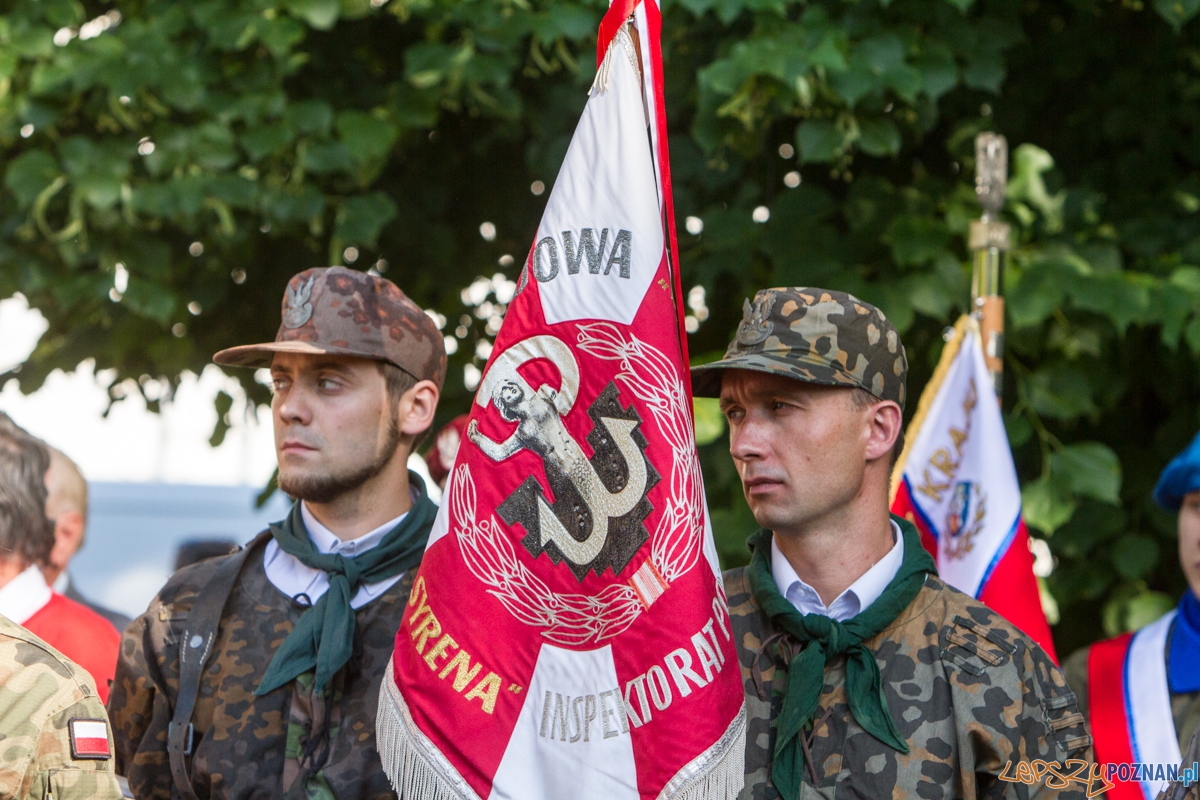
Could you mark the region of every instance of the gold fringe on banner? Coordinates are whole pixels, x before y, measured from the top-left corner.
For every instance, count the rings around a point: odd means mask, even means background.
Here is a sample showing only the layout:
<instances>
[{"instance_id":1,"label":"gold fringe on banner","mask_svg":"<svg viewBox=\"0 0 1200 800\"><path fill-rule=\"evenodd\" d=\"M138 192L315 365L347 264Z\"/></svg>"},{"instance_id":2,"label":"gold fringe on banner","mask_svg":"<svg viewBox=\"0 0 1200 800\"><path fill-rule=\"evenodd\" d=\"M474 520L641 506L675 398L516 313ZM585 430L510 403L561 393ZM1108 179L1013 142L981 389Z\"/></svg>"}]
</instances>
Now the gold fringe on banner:
<instances>
[{"instance_id":1,"label":"gold fringe on banner","mask_svg":"<svg viewBox=\"0 0 1200 800\"><path fill-rule=\"evenodd\" d=\"M916 411L905 432L905 445L892 471L889 496L889 505L894 503L903 475L908 456L919 434L931 406L957 354L968 331L974 334L978 342L980 338L978 323L969 315L962 315L955 324L953 336L945 345L933 374L922 393Z\"/></svg>"}]
</instances>

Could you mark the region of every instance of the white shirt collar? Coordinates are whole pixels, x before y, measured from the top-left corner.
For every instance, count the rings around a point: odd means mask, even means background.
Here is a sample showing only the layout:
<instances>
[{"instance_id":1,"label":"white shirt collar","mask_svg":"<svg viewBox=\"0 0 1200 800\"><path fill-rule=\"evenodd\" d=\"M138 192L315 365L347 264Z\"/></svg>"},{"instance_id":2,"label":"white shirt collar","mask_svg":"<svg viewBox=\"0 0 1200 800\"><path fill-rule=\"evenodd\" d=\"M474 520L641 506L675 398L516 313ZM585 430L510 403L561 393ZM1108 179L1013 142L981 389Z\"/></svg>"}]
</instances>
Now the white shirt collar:
<instances>
[{"instance_id":1,"label":"white shirt collar","mask_svg":"<svg viewBox=\"0 0 1200 800\"><path fill-rule=\"evenodd\" d=\"M348 541L343 541L317 519L310 511L305 502L301 501L301 515L311 540L322 554L338 554L348 557L352 557L377 547L385 535L401 523L406 516L407 512L371 531L364 535Z\"/></svg>"},{"instance_id":2,"label":"white shirt collar","mask_svg":"<svg viewBox=\"0 0 1200 800\"><path fill-rule=\"evenodd\" d=\"M329 583L327 573L305 565L295 557L283 551L273 539L267 543L264 553L264 567L268 580L286 596L294 598L302 594L313 604L328 590ZM385 535L403 521L407 514L403 514L361 537L344 542L314 517L302 501L301 514L310 539L322 554L336 553L348 557L353 557L377 547ZM351 600L351 607L358 609L386 591L402 577L402 573L378 582L360 585Z\"/></svg>"},{"instance_id":3,"label":"white shirt collar","mask_svg":"<svg viewBox=\"0 0 1200 800\"><path fill-rule=\"evenodd\" d=\"M773 535L771 546L772 574L779 591L802 614L817 613L843 622L867 609L882 593L898 572L903 560L903 536L897 524L891 521L894 544L887 554L870 568L828 606L824 604L816 590L799 578L797 574L780 550Z\"/></svg>"},{"instance_id":4,"label":"white shirt collar","mask_svg":"<svg viewBox=\"0 0 1200 800\"><path fill-rule=\"evenodd\" d=\"M19 625L23 625L26 621L39 611L51 600L52 591L46 583L41 569L34 564L25 570L0 589L0 613Z\"/></svg>"}]
</instances>

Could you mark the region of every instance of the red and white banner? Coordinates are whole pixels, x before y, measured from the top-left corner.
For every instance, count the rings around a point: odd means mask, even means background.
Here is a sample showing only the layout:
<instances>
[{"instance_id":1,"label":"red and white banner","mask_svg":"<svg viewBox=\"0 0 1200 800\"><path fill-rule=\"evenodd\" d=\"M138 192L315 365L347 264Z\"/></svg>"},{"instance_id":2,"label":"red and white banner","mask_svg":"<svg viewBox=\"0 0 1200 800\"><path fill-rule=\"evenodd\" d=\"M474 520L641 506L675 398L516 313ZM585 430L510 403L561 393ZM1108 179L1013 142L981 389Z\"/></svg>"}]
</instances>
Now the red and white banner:
<instances>
[{"instance_id":1,"label":"red and white banner","mask_svg":"<svg viewBox=\"0 0 1200 800\"><path fill-rule=\"evenodd\" d=\"M1170 629L1177 612L1173 610L1155 622L1135 632L1093 644L1088 653L1088 698L1096 764L1117 764L1179 765L1182 759L1175 727L1165 657ZM1123 781L1117 771L1115 785L1106 792L1108 800L1154 800L1166 785L1166 779Z\"/></svg>"},{"instance_id":2,"label":"red and white banner","mask_svg":"<svg viewBox=\"0 0 1200 800\"><path fill-rule=\"evenodd\" d=\"M906 433L907 444L893 476L892 512L915 523L928 550L934 555L940 577L950 585L986 604L1039 644L1057 662L1050 629L1042 608L1026 527L1022 517L1020 488L999 405L995 400L977 326L968 316L960 318Z\"/></svg>"},{"instance_id":3,"label":"red and white banner","mask_svg":"<svg viewBox=\"0 0 1200 800\"><path fill-rule=\"evenodd\" d=\"M396 643L391 673L382 684L376 737L385 768L402 797L546 800L733 799L743 786L745 722L743 691L695 449L679 275L668 256L675 251L662 88L661 15L654 0L617 0L601 24L598 74L483 376Z\"/></svg>"}]
</instances>

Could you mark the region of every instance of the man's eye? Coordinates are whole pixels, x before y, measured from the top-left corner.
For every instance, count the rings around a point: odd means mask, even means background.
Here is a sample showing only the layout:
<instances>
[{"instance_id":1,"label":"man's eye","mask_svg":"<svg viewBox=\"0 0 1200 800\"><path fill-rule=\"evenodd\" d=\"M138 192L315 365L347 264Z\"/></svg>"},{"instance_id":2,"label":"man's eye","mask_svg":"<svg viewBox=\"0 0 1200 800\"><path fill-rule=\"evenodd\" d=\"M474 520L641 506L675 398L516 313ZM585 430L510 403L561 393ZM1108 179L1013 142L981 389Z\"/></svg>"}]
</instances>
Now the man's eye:
<instances>
[{"instance_id":1,"label":"man's eye","mask_svg":"<svg viewBox=\"0 0 1200 800\"><path fill-rule=\"evenodd\" d=\"M287 386L287 380L277 378L272 380L272 385L273 391L278 392L283 391Z\"/></svg>"},{"instance_id":2,"label":"man's eye","mask_svg":"<svg viewBox=\"0 0 1200 800\"><path fill-rule=\"evenodd\" d=\"M328 378L318 380L318 387L323 390L337 390L341 385L336 380Z\"/></svg>"}]
</instances>

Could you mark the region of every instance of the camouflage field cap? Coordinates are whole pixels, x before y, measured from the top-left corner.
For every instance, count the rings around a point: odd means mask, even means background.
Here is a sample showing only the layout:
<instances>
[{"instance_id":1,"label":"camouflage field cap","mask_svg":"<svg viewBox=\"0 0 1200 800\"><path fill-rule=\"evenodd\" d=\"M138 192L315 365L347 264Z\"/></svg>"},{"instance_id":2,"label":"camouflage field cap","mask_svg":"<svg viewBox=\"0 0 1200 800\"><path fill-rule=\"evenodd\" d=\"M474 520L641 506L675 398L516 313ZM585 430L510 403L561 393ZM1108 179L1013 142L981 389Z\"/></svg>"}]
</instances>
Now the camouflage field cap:
<instances>
[{"instance_id":1,"label":"camouflage field cap","mask_svg":"<svg viewBox=\"0 0 1200 800\"><path fill-rule=\"evenodd\" d=\"M846 293L816 288L772 288L759 291L753 301L744 301L744 317L723 359L691 369L694 395L701 397L718 397L721 389L721 376L724 369L741 369L774 373L817 384L860 387L880 399L895 401L904 409L906 394L907 359L897 331L879 309Z\"/></svg>"},{"instance_id":2,"label":"camouflage field cap","mask_svg":"<svg viewBox=\"0 0 1200 800\"><path fill-rule=\"evenodd\" d=\"M239 346L220 351L212 358L217 364L247 367L268 367L275 353L328 354L365 357L393 364L419 380L430 380L442 387L446 369L446 354L442 335L432 320L391 281L344 267L312 268L296 275L289 281L282 304L282 321L274 342Z\"/></svg>"}]
</instances>

